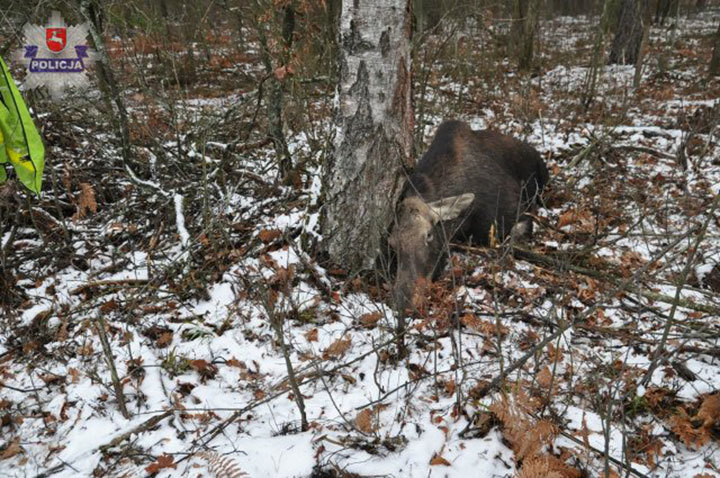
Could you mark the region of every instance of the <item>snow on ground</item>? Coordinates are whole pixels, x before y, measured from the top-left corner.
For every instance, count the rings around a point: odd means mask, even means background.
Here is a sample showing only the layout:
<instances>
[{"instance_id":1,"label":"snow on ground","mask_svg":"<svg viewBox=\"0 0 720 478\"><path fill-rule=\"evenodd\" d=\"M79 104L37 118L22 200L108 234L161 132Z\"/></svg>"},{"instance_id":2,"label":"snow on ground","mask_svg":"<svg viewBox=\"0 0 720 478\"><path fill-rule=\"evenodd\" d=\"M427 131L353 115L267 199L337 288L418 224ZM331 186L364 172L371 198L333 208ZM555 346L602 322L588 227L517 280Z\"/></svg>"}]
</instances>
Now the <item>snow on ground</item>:
<instances>
[{"instance_id":1,"label":"snow on ground","mask_svg":"<svg viewBox=\"0 0 720 478\"><path fill-rule=\"evenodd\" d=\"M428 91L434 110L425 117L426 140L457 103L441 91L485 96L483 107L455 112L477 128L491 126L523 137L542 152L559 184L577 178L574 191L555 186L558 200L539 211L541 223L534 248L548 252L578 249L597 227L607 232L595 246L595 270L618 277L648 294L632 294L588 276L554 275L548 266L457 253L455 266L466 272L462 286L438 297L408 326L409 357L397 364L388 353L396 318L380 291L365 288L315 264L304 247L304 236L317 236L319 181L313 180L302 194L303 203L278 209L290 191L279 187L278 197L254 197L248 190L229 194L215 212L252 225L246 246L206 289L205 296L179 300L173 283L182 280L191 247L199 242L186 218L190 212L182 194L172 196L176 241L159 254L127 249L112 239L126 233L126 225L112 224L73 245L93 251L86 268L70 265L37 281L18 281L29 297L12 328L0 329L0 476L143 476L167 454L173 461L155 470L158 476L208 476L213 462L225 460L252 477L304 477L332 467L365 476L425 477L514 476L518 471L518 444L505 436L514 425L496 423L481 434L478 422L503 401L503 392L479 393L482 388L544 339L550 343L510 374L502 391L522 403L517 384L529 389L538 405L524 405L529 416L551 418L562 432L544 451L599 477L607 448L609 457L651 477L719 476L720 454L717 437L698 445L677 438L671 416L659 416L657 408L678 408L719 391L720 316L667 302L674 296L715 311L720 305L717 294L699 287L720 260L720 223L703 208L720 182L720 150L707 132L698 137L710 146L708 154L687 173L672 160L683 140L684 128L667 120L718 105L700 92L638 102L618 123L588 115L569 127L560 110L546 109L541 117L522 117L500 87L476 79L473 88L442 79ZM588 68L570 64L553 66L529 82L541 102L561 106L571 91L581 88ZM609 109L623 107L634 73L632 67L604 67L598 79L598 98ZM694 236L665 251L671 239L705 223L708 237L697 247L693 281L678 292L674 282L683 271ZM557 19L546 41L566 52L588 27L588 18ZM301 390L310 428L300 432L300 415L273 320L278 320ZM612 148L568 171L562 169L597 137L611 133L617 137ZM130 417L121 414L98 327L105 327ZM643 382L655 346L663 339L670 319L667 347L690 351L658 367ZM233 99L187 99L183 106L194 113L204 108L225 108ZM691 17L680 22L681 33L701 28L708 34L716 23ZM631 275L657 257L652 283L637 283ZM308 137L296 135L292 152L308 154ZM31 229L18 236L24 247L38 246ZM656 451L625 453L640 440ZM162 267L173 265L177 273L157 282ZM244 164L248 171L266 169L265 162ZM659 151L671 157L643 153L634 146ZM652 67L643 75L643 84L654 79ZM698 74L690 66L680 77Z\"/></svg>"}]
</instances>

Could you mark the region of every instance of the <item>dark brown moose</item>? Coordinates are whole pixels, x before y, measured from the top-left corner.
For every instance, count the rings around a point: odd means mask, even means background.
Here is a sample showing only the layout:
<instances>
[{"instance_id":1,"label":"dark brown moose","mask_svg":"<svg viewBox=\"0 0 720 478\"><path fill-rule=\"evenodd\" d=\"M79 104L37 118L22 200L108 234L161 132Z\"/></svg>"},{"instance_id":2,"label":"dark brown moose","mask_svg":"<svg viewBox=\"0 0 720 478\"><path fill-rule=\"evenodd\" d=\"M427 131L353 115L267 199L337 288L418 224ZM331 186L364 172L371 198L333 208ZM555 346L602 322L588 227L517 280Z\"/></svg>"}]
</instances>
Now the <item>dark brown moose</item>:
<instances>
[{"instance_id":1,"label":"dark brown moose","mask_svg":"<svg viewBox=\"0 0 720 478\"><path fill-rule=\"evenodd\" d=\"M524 213L532 211L538 202L540 194L549 177L547 168L538 152L528 144L508 136L488 130L474 131L465 123L458 121L447 121L440 125L430 146L409 178L399 204L397 220L388 238L388 243L395 251L397 262L394 296L398 309L403 315L412 300L415 284L419 278L431 279L443 270L450 240L470 241L478 245L489 245L493 234L498 241L510 236L514 239L529 238L532 233L532 218Z\"/></svg>"}]
</instances>

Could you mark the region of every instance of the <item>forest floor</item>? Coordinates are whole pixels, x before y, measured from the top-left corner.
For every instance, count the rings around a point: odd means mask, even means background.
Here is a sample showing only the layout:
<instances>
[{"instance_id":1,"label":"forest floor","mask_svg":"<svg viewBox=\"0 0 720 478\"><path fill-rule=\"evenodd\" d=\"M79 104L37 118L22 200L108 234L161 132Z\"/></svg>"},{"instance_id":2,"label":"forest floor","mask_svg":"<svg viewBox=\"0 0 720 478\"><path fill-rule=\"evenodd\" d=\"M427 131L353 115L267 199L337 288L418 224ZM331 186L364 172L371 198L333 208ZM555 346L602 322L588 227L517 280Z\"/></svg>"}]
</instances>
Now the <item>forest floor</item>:
<instances>
[{"instance_id":1,"label":"forest floor","mask_svg":"<svg viewBox=\"0 0 720 478\"><path fill-rule=\"evenodd\" d=\"M530 76L514 75L514 65L477 44L499 44L503 36L489 25L452 33L453 56L433 55L447 46L442 32L429 39L417 63L416 112L425 144L443 118L454 117L524 138L543 154L553 177L528 251L456 248L443 279L427 287L407 337L409 357L398 361L392 355L394 320L386 285L317 264L314 247L319 238L320 162L332 131L328 94L289 99L288 111L304 111L297 123L290 122L290 153L303 172L292 187L275 184L274 150L247 126L255 105L255 89L233 87L233 79L262 74L251 53L218 53L208 65L208 77L181 96L152 96L140 85L126 80L135 154L143 161L143 180L129 181L111 128L71 101L40 117L48 149L47 193L30 209L18 207L18 229L1 237L15 271L4 279L4 299L17 305L0 319L0 476L247 476L252 477L415 476L602 476L606 466L612 476L720 477L720 162L720 81L705 79L719 12L681 18L673 48L668 28L655 27L639 88L633 88L634 66L601 67L594 100L584 107L583 96L596 19L562 17L542 24L539 66ZM157 75L137 45L114 40L110 50L123 73L144 69L144 82ZM304 432L278 332L278 326L302 395L309 428Z\"/></svg>"}]
</instances>

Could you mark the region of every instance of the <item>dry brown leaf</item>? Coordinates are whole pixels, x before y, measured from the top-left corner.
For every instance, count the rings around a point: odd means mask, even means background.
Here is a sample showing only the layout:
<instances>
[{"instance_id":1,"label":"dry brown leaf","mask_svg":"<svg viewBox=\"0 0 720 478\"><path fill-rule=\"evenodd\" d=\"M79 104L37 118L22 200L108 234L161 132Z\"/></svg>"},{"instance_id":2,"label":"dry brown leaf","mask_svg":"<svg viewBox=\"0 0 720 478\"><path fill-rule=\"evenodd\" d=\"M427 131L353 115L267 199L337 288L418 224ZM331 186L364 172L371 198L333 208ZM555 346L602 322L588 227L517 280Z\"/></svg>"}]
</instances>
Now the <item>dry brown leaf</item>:
<instances>
[{"instance_id":1,"label":"dry brown leaf","mask_svg":"<svg viewBox=\"0 0 720 478\"><path fill-rule=\"evenodd\" d=\"M701 405L696 417L703 421L703 427L709 429L716 423L720 423L720 393L715 393L715 394L706 396Z\"/></svg>"},{"instance_id":2,"label":"dry brown leaf","mask_svg":"<svg viewBox=\"0 0 720 478\"><path fill-rule=\"evenodd\" d=\"M197 360L190 360L189 363L192 368L198 372L200 376L202 381L214 378L218 371L217 366L205 360L199 359Z\"/></svg>"},{"instance_id":3,"label":"dry brown leaf","mask_svg":"<svg viewBox=\"0 0 720 478\"><path fill-rule=\"evenodd\" d=\"M554 424L546 420L536 421L530 413L534 412L538 406L537 400L527 395L523 388L518 388L512 396L506 396L490 405L489 409L503 425L503 435L515 453L515 458L520 462L538 455L544 447L551 445L557 433L557 429Z\"/></svg>"},{"instance_id":4,"label":"dry brown leaf","mask_svg":"<svg viewBox=\"0 0 720 478\"><path fill-rule=\"evenodd\" d=\"M430 465L433 466L439 466L437 465L446 466L451 466L451 463L447 460L441 456L437 455L434 455L432 459L430 461Z\"/></svg>"},{"instance_id":5,"label":"dry brown leaf","mask_svg":"<svg viewBox=\"0 0 720 478\"><path fill-rule=\"evenodd\" d=\"M578 295L579 299L584 302L592 302L595 298L597 290L598 282L590 278L585 278L584 284L579 284L579 288Z\"/></svg>"},{"instance_id":6,"label":"dry brown leaf","mask_svg":"<svg viewBox=\"0 0 720 478\"><path fill-rule=\"evenodd\" d=\"M575 212L574 210L568 210L560 215L558 219L557 228L561 228L565 226L574 222Z\"/></svg>"},{"instance_id":7,"label":"dry brown leaf","mask_svg":"<svg viewBox=\"0 0 720 478\"><path fill-rule=\"evenodd\" d=\"M313 328L305 333L305 337L308 342L317 342L318 340L318 335L319 333L317 328Z\"/></svg>"},{"instance_id":8,"label":"dry brown leaf","mask_svg":"<svg viewBox=\"0 0 720 478\"><path fill-rule=\"evenodd\" d=\"M587 424L587 418L583 412L582 425L581 430L577 431L576 434L581 436L583 440L583 443L587 449L590 449L589 437L591 433Z\"/></svg>"},{"instance_id":9,"label":"dry brown leaf","mask_svg":"<svg viewBox=\"0 0 720 478\"><path fill-rule=\"evenodd\" d=\"M118 308L118 306L117 302L113 299L111 299L103 304L102 306L101 304L100 311L104 314L106 314Z\"/></svg>"},{"instance_id":10,"label":"dry brown leaf","mask_svg":"<svg viewBox=\"0 0 720 478\"><path fill-rule=\"evenodd\" d=\"M338 358L344 355L349 348L351 344L351 340L348 338L341 338L332 343L328 347L323 353L323 359L326 360L334 358Z\"/></svg>"},{"instance_id":11,"label":"dry brown leaf","mask_svg":"<svg viewBox=\"0 0 720 478\"><path fill-rule=\"evenodd\" d=\"M355 384L357 383L357 379L348 374L344 373L340 373L341 377L349 383L354 385Z\"/></svg>"},{"instance_id":12,"label":"dry brown leaf","mask_svg":"<svg viewBox=\"0 0 720 478\"><path fill-rule=\"evenodd\" d=\"M547 353L549 360L554 361L562 361L563 359L563 351L562 347L556 348L554 344L550 343L547 347Z\"/></svg>"},{"instance_id":13,"label":"dry brown leaf","mask_svg":"<svg viewBox=\"0 0 720 478\"><path fill-rule=\"evenodd\" d=\"M561 214L558 220L557 228L559 229L565 226L572 225L574 230L581 232L592 232L594 228L594 222L592 214L587 210L579 210L571 209Z\"/></svg>"},{"instance_id":14,"label":"dry brown leaf","mask_svg":"<svg viewBox=\"0 0 720 478\"><path fill-rule=\"evenodd\" d=\"M540 386L546 389L550 388L553 378L550 368L546 365L540 372L537 376L537 381Z\"/></svg>"},{"instance_id":15,"label":"dry brown leaf","mask_svg":"<svg viewBox=\"0 0 720 478\"><path fill-rule=\"evenodd\" d=\"M446 382L444 386L446 395L450 396L454 395L456 388L456 383L454 379L452 379L447 382Z\"/></svg>"},{"instance_id":16,"label":"dry brown leaf","mask_svg":"<svg viewBox=\"0 0 720 478\"><path fill-rule=\"evenodd\" d=\"M244 369L248 369L245 363L241 361L240 361L234 357L232 357L232 358L226 361L226 365L233 367Z\"/></svg>"},{"instance_id":17,"label":"dry brown leaf","mask_svg":"<svg viewBox=\"0 0 720 478\"><path fill-rule=\"evenodd\" d=\"M372 421L372 413L373 413L371 409L365 409L358 413L355 419L355 424L359 430L365 433L371 433L375 430Z\"/></svg>"},{"instance_id":18,"label":"dry brown leaf","mask_svg":"<svg viewBox=\"0 0 720 478\"><path fill-rule=\"evenodd\" d=\"M290 284L292 281L295 273L295 269L294 265L291 265L287 268L283 267L279 267L274 275L270 281L271 284L286 285Z\"/></svg>"},{"instance_id":19,"label":"dry brown leaf","mask_svg":"<svg viewBox=\"0 0 720 478\"><path fill-rule=\"evenodd\" d=\"M383 314L379 312L374 312L372 313L365 314L359 317L358 321L361 326L365 328L374 328L379 320L383 317Z\"/></svg>"},{"instance_id":20,"label":"dry brown leaf","mask_svg":"<svg viewBox=\"0 0 720 478\"><path fill-rule=\"evenodd\" d=\"M262 229L258 234L259 239L266 244L271 242L278 238L282 235L282 232L276 229Z\"/></svg>"},{"instance_id":21,"label":"dry brown leaf","mask_svg":"<svg viewBox=\"0 0 720 478\"><path fill-rule=\"evenodd\" d=\"M481 319L471 314L466 314L461 317L461 323L469 328L477 331L486 336L499 336L503 337L507 335L510 329L503 325L493 321Z\"/></svg>"},{"instance_id":22,"label":"dry brown leaf","mask_svg":"<svg viewBox=\"0 0 720 478\"><path fill-rule=\"evenodd\" d=\"M171 332L165 332L160 335L156 341L156 346L159 348L163 348L168 346L172 343L173 337L173 333Z\"/></svg>"},{"instance_id":23,"label":"dry brown leaf","mask_svg":"<svg viewBox=\"0 0 720 478\"><path fill-rule=\"evenodd\" d=\"M145 469L148 473L153 474L157 473L161 470L170 468L174 469L178 466L174 462L174 458L170 455L161 455L157 457L156 462L149 464Z\"/></svg>"},{"instance_id":24,"label":"dry brown leaf","mask_svg":"<svg viewBox=\"0 0 720 478\"><path fill-rule=\"evenodd\" d=\"M210 365L206 360L198 359L197 360L193 360L189 361L190 364L195 370L200 371L207 369Z\"/></svg>"},{"instance_id":25,"label":"dry brown leaf","mask_svg":"<svg viewBox=\"0 0 720 478\"><path fill-rule=\"evenodd\" d=\"M704 428L695 428L686 413L682 408L679 408L677 414L670 418L670 423L672 431L679 437L688 448L698 449L705 445L710 439L709 431Z\"/></svg>"},{"instance_id":26,"label":"dry brown leaf","mask_svg":"<svg viewBox=\"0 0 720 478\"><path fill-rule=\"evenodd\" d=\"M656 457L663 457L663 449L665 445L662 440L657 438L653 438L647 443L643 445L642 449L647 457L647 462L651 468L655 468L657 462Z\"/></svg>"},{"instance_id":27,"label":"dry brown leaf","mask_svg":"<svg viewBox=\"0 0 720 478\"><path fill-rule=\"evenodd\" d=\"M19 444L19 440L15 440L10 443L0 454L0 460L5 460L13 457L17 455L23 451Z\"/></svg>"}]
</instances>

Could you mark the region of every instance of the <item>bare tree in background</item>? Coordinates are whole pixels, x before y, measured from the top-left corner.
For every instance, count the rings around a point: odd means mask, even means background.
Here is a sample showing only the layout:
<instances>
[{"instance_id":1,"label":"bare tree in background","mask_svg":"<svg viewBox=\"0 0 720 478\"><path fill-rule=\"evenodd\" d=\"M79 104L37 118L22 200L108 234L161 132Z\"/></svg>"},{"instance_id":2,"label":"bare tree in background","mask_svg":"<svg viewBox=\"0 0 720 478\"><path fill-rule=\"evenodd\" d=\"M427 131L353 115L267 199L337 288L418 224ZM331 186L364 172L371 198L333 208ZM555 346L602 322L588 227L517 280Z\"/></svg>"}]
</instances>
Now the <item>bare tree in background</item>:
<instances>
[{"instance_id":1,"label":"bare tree in background","mask_svg":"<svg viewBox=\"0 0 720 478\"><path fill-rule=\"evenodd\" d=\"M367 0L359 2L343 2L340 22L338 106L336 114L337 130L333 153L326 163L324 175L325 212L323 224L325 247L332 260L350 270L371 268L379 252L382 238L392 220L394 210L403 182L403 169L411 165L413 118L411 99L411 42L412 0Z\"/></svg>"},{"instance_id":2,"label":"bare tree in background","mask_svg":"<svg viewBox=\"0 0 720 478\"><path fill-rule=\"evenodd\" d=\"M531 67L534 51L534 43L538 20L539 0L514 0L513 5L513 17L512 42L518 61L518 65L521 70L526 70Z\"/></svg>"},{"instance_id":3,"label":"bare tree in background","mask_svg":"<svg viewBox=\"0 0 720 478\"><path fill-rule=\"evenodd\" d=\"M640 54L649 8L649 0L623 0L621 10L609 59L609 63L622 64L635 64Z\"/></svg>"},{"instance_id":4,"label":"bare tree in background","mask_svg":"<svg viewBox=\"0 0 720 478\"><path fill-rule=\"evenodd\" d=\"M595 97L597 86L597 80L599 71L601 67L601 59L604 53L604 43L605 31L607 30L610 19L612 4L612 0L604 0L602 12L597 27L594 41L592 61L588 70L584 81L582 97L582 103L586 110L589 108Z\"/></svg>"},{"instance_id":5,"label":"bare tree in background","mask_svg":"<svg viewBox=\"0 0 720 478\"><path fill-rule=\"evenodd\" d=\"M271 43L265 30L267 21L261 21L256 18L252 19L260 45L260 58L265 68L269 85L269 93L267 101L267 112L269 124L268 137L272 140L278 160L280 179L287 180L292 168L292 162L285 134L284 106L285 100L285 85L283 79L289 70L295 25L295 6L293 1L286 4L276 16L283 18L278 22L282 24L282 43L279 58L275 58L271 47ZM270 5L266 8L274 9L275 5Z\"/></svg>"},{"instance_id":6,"label":"bare tree in background","mask_svg":"<svg viewBox=\"0 0 720 478\"><path fill-rule=\"evenodd\" d=\"M676 9L679 8L680 0L658 0L656 7L655 18L655 23L660 25L664 25L665 21L672 11L678 10Z\"/></svg>"},{"instance_id":7,"label":"bare tree in background","mask_svg":"<svg viewBox=\"0 0 720 478\"><path fill-rule=\"evenodd\" d=\"M99 84L112 115L112 121L121 138L121 149L124 166L129 169L132 165L132 151L130 139L128 115L121 89L113 72L104 42L102 28L102 20L104 16L102 3L95 0L79 0L80 13L88 22L90 35L100 58L96 65L98 73ZM112 104L116 106L117 114L113 113Z\"/></svg>"},{"instance_id":8,"label":"bare tree in background","mask_svg":"<svg viewBox=\"0 0 720 478\"><path fill-rule=\"evenodd\" d=\"M720 23L718 29L715 35L714 43L714 47L709 69L709 74L712 76L716 76L720 71Z\"/></svg>"}]
</instances>

